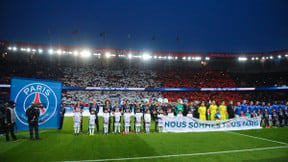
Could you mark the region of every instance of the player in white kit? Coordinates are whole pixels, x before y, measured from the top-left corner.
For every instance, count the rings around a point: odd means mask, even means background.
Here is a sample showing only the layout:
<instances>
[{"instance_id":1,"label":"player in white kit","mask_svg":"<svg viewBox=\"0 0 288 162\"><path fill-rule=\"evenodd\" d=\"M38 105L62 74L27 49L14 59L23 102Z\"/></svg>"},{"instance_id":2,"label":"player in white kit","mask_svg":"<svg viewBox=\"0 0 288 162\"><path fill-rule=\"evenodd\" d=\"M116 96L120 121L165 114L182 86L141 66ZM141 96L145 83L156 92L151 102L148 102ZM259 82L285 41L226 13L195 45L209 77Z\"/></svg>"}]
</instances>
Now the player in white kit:
<instances>
[{"instance_id":1,"label":"player in white kit","mask_svg":"<svg viewBox=\"0 0 288 162\"><path fill-rule=\"evenodd\" d=\"M126 112L124 114L124 129L126 134L129 134L130 122L132 121L130 119L131 115L129 109L126 109Z\"/></svg>"},{"instance_id":2,"label":"player in white kit","mask_svg":"<svg viewBox=\"0 0 288 162\"><path fill-rule=\"evenodd\" d=\"M104 122L104 134L107 135L108 134L109 124L109 120L110 116L108 111L106 108L103 114Z\"/></svg>"},{"instance_id":3,"label":"player in white kit","mask_svg":"<svg viewBox=\"0 0 288 162\"><path fill-rule=\"evenodd\" d=\"M146 110L146 113L144 115L145 127L145 131L146 133L150 133L150 127L151 119L151 115L149 110Z\"/></svg>"},{"instance_id":4,"label":"player in white kit","mask_svg":"<svg viewBox=\"0 0 288 162\"><path fill-rule=\"evenodd\" d=\"M77 107L74 113L73 119L74 123L74 135L79 135L80 131L81 117L80 109L78 108Z\"/></svg>"},{"instance_id":5,"label":"player in white kit","mask_svg":"<svg viewBox=\"0 0 288 162\"><path fill-rule=\"evenodd\" d=\"M137 109L137 111L135 115L135 123L136 133L140 133L141 127L141 122L143 114L140 112L140 109Z\"/></svg>"},{"instance_id":6,"label":"player in white kit","mask_svg":"<svg viewBox=\"0 0 288 162\"><path fill-rule=\"evenodd\" d=\"M116 132L120 133L121 132L120 128L121 124L121 112L119 112L119 108L117 107L114 114L114 133L118 133Z\"/></svg>"},{"instance_id":7,"label":"player in white kit","mask_svg":"<svg viewBox=\"0 0 288 162\"><path fill-rule=\"evenodd\" d=\"M96 111L92 110L90 115L89 118L89 135L92 136L94 135L95 123L96 118L95 113L95 112Z\"/></svg>"},{"instance_id":8,"label":"player in white kit","mask_svg":"<svg viewBox=\"0 0 288 162\"><path fill-rule=\"evenodd\" d=\"M158 119L158 128L159 132L163 132L163 128L164 124L163 119L164 117L163 110L160 110L160 111L157 117Z\"/></svg>"}]
</instances>

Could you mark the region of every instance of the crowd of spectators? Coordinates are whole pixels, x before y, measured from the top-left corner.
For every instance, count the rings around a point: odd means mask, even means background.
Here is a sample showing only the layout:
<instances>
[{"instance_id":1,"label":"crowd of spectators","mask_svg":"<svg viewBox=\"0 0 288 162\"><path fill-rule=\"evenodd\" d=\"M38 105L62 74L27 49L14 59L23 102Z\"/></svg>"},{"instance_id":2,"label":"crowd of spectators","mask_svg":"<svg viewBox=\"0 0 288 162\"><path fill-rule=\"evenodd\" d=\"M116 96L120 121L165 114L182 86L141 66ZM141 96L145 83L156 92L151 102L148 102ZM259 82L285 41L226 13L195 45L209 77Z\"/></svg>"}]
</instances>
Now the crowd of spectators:
<instances>
[{"instance_id":1,"label":"crowd of spectators","mask_svg":"<svg viewBox=\"0 0 288 162\"><path fill-rule=\"evenodd\" d=\"M14 54L13 56L0 58L0 84L9 84L11 77L15 76L57 80L62 82L64 86L91 87L122 87L144 88L157 87L176 88L187 87L191 88L212 87L252 87L275 86L282 86L288 84L288 75L287 71L264 73L244 73L228 72L224 70L214 70L210 67L217 67L211 61L211 66L204 67L200 62L192 62L180 60L154 60L144 61L140 59L112 58L109 60L105 58L100 58L81 61L69 58L64 59L59 56L39 56ZM278 97L280 92L221 92L157 92L135 91L70 91L65 90L63 93L62 102L65 104L71 104L78 100L88 100L96 99L99 103L108 98L114 97L118 97L124 100L128 99L133 102L148 100L157 100L157 98L166 98L171 102L175 102L179 98L196 101L211 100L215 100L219 102L223 100L227 102L231 100L236 101L240 101L244 99L261 100L273 100ZM9 94L9 91L1 91L0 96ZM287 92L282 92L282 98L287 97ZM222 64L217 63L218 68Z\"/></svg>"}]
</instances>

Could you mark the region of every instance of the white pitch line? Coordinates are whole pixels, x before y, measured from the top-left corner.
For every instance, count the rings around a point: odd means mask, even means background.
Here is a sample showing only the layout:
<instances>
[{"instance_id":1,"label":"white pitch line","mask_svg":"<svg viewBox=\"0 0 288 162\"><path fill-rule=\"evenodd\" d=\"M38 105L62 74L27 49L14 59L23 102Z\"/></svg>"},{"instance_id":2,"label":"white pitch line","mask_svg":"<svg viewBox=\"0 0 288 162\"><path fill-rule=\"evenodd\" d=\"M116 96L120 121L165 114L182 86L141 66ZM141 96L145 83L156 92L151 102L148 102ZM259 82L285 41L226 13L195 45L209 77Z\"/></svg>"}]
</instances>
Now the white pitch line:
<instances>
[{"instance_id":1,"label":"white pitch line","mask_svg":"<svg viewBox=\"0 0 288 162\"><path fill-rule=\"evenodd\" d=\"M229 133L239 135L240 135L248 137L262 140L276 143L284 145L288 145L288 143L278 141L274 140L272 140L260 137L253 136L240 133L236 132L226 132Z\"/></svg>"},{"instance_id":2,"label":"white pitch line","mask_svg":"<svg viewBox=\"0 0 288 162\"><path fill-rule=\"evenodd\" d=\"M62 162L91 162L108 161L115 161L132 160L149 159L163 158L174 157L180 157L178 156L184 157L193 156L210 155L220 154L233 153L245 152L256 151L261 151L279 149L283 149L288 148L288 146L276 146L274 147L270 147L256 148L248 149L230 150L224 151L206 152L199 153L183 154L178 154L154 156L137 157L125 158L117 158L105 159L87 160L81 160L65 161Z\"/></svg>"}]
</instances>

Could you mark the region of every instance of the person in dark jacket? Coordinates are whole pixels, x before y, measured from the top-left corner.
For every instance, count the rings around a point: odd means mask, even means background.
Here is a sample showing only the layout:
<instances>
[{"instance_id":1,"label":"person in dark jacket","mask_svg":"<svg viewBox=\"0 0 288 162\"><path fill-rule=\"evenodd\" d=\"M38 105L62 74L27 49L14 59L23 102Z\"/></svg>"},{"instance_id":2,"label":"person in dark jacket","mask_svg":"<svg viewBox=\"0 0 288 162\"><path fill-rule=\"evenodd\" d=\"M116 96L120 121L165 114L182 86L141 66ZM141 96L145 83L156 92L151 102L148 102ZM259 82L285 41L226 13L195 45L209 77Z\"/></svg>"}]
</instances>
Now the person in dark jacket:
<instances>
[{"instance_id":1,"label":"person in dark jacket","mask_svg":"<svg viewBox=\"0 0 288 162\"><path fill-rule=\"evenodd\" d=\"M63 104L61 104L60 118L60 124L58 129L61 130L63 125L64 117L66 110Z\"/></svg>"},{"instance_id":2,"label":"person in dark jacket","mask_svg":"<svg viewBox=\"0 0 288 162\"><path fill-rule=\"evenodd\" d=\"M14 128L16 124L16 114L14 108L15 108L15 104L12 100L11 102L10 100L9 105L6 109L6 116L5 120L6 128L6 141L8 142L10 141L9 136L9 131L13 139L13 141L17 141L17 139L14 133Z\"/></svg>"},{"instance_id":3,"label":"person in dark jacket","mask_svg":"<svg viewBox=\"0 0 288 162\"><path fill-rule=\"evenodd\" d=\"M234 113L234 106L233 101L230 101L229 105L227 106L227 110L229 119L230 119L234 118L235 114Z\"/></svg>"},{"instance_id":4,"label":"person in dark jacket","mask_svg":"<svg viewBox=\"0 0 288 162\"><path fill-rule=\"evenodd\" d=\"M5 117L6 119L6 109L8 106L8 101L5 101L4 103L0 105L0 134L5 134L6 132Z\"/></svg>"},{"instance_id":5,"label":"person in dark jacket","mask_svg":"<svg viewBox=\"0 0 288 162\"><path fill-rule=\"evenodd\" d=\"M28 118L29 127L30 137L31 140L34 140L33 133L33 127L35 131L35 136L38 140L40 139L39 134L38 120L40 115L39 105L38 105L34 103L32 103L32 105L26 110L26 114Z\"/></svg>"}]
</instances>

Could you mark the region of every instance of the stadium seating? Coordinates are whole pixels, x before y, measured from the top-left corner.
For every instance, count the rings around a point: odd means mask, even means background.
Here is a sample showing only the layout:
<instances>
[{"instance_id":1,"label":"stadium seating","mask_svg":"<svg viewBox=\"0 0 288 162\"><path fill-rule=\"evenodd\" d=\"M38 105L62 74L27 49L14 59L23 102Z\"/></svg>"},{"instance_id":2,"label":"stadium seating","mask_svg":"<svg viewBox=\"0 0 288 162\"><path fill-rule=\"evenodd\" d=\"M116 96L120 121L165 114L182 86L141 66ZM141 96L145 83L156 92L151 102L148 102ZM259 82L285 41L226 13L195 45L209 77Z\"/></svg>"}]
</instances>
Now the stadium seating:
<instances>
[{"instance_id":1,"label":"stadium seating","mask_svg":"<svg viewBox=\"0 0 288 162\"><path fill-rule=\"evenodd\" d=\"M89 86L98 87L139 87L143 88L156 87L176 88L187 87L193 88L212 87L258 87L279 85L277 86L288 85L288 72L252 73L244 73L214 69L211 67L221 67L221 63L213 63L205 68L200 64L181 61L152 61L149 63L135 60L133 61L120 58L112 59L108 61L104 59L92 60L86 63L80 62L76 62L72 59L62 59L58 57L31 56L23 54L20 58L16 55L0 59L1 64L0 84L9 84L11 77L15 76L57 80L62 82L64 86L72 86L85 87ZM95 98L100 103L105 99L113 97L117 97L123 100L128 99L133 102L148 99L155 102L159 97L165 97L171 102L175 102L179 98L196 101L204 101L215 100L219 102L223 100L227 102L231 100L236 101L240 101L244 99L250 100L273 100L278 97L283 93L284 99L286 92L273 92L273 96L266 92L173 92L163 92L117 91L63 91L62 103L67 104L72 104L78 100L84 100L88 102ZM8 93L7 91L2 91L1 98Z\"/></svg>"}]
</instances>

